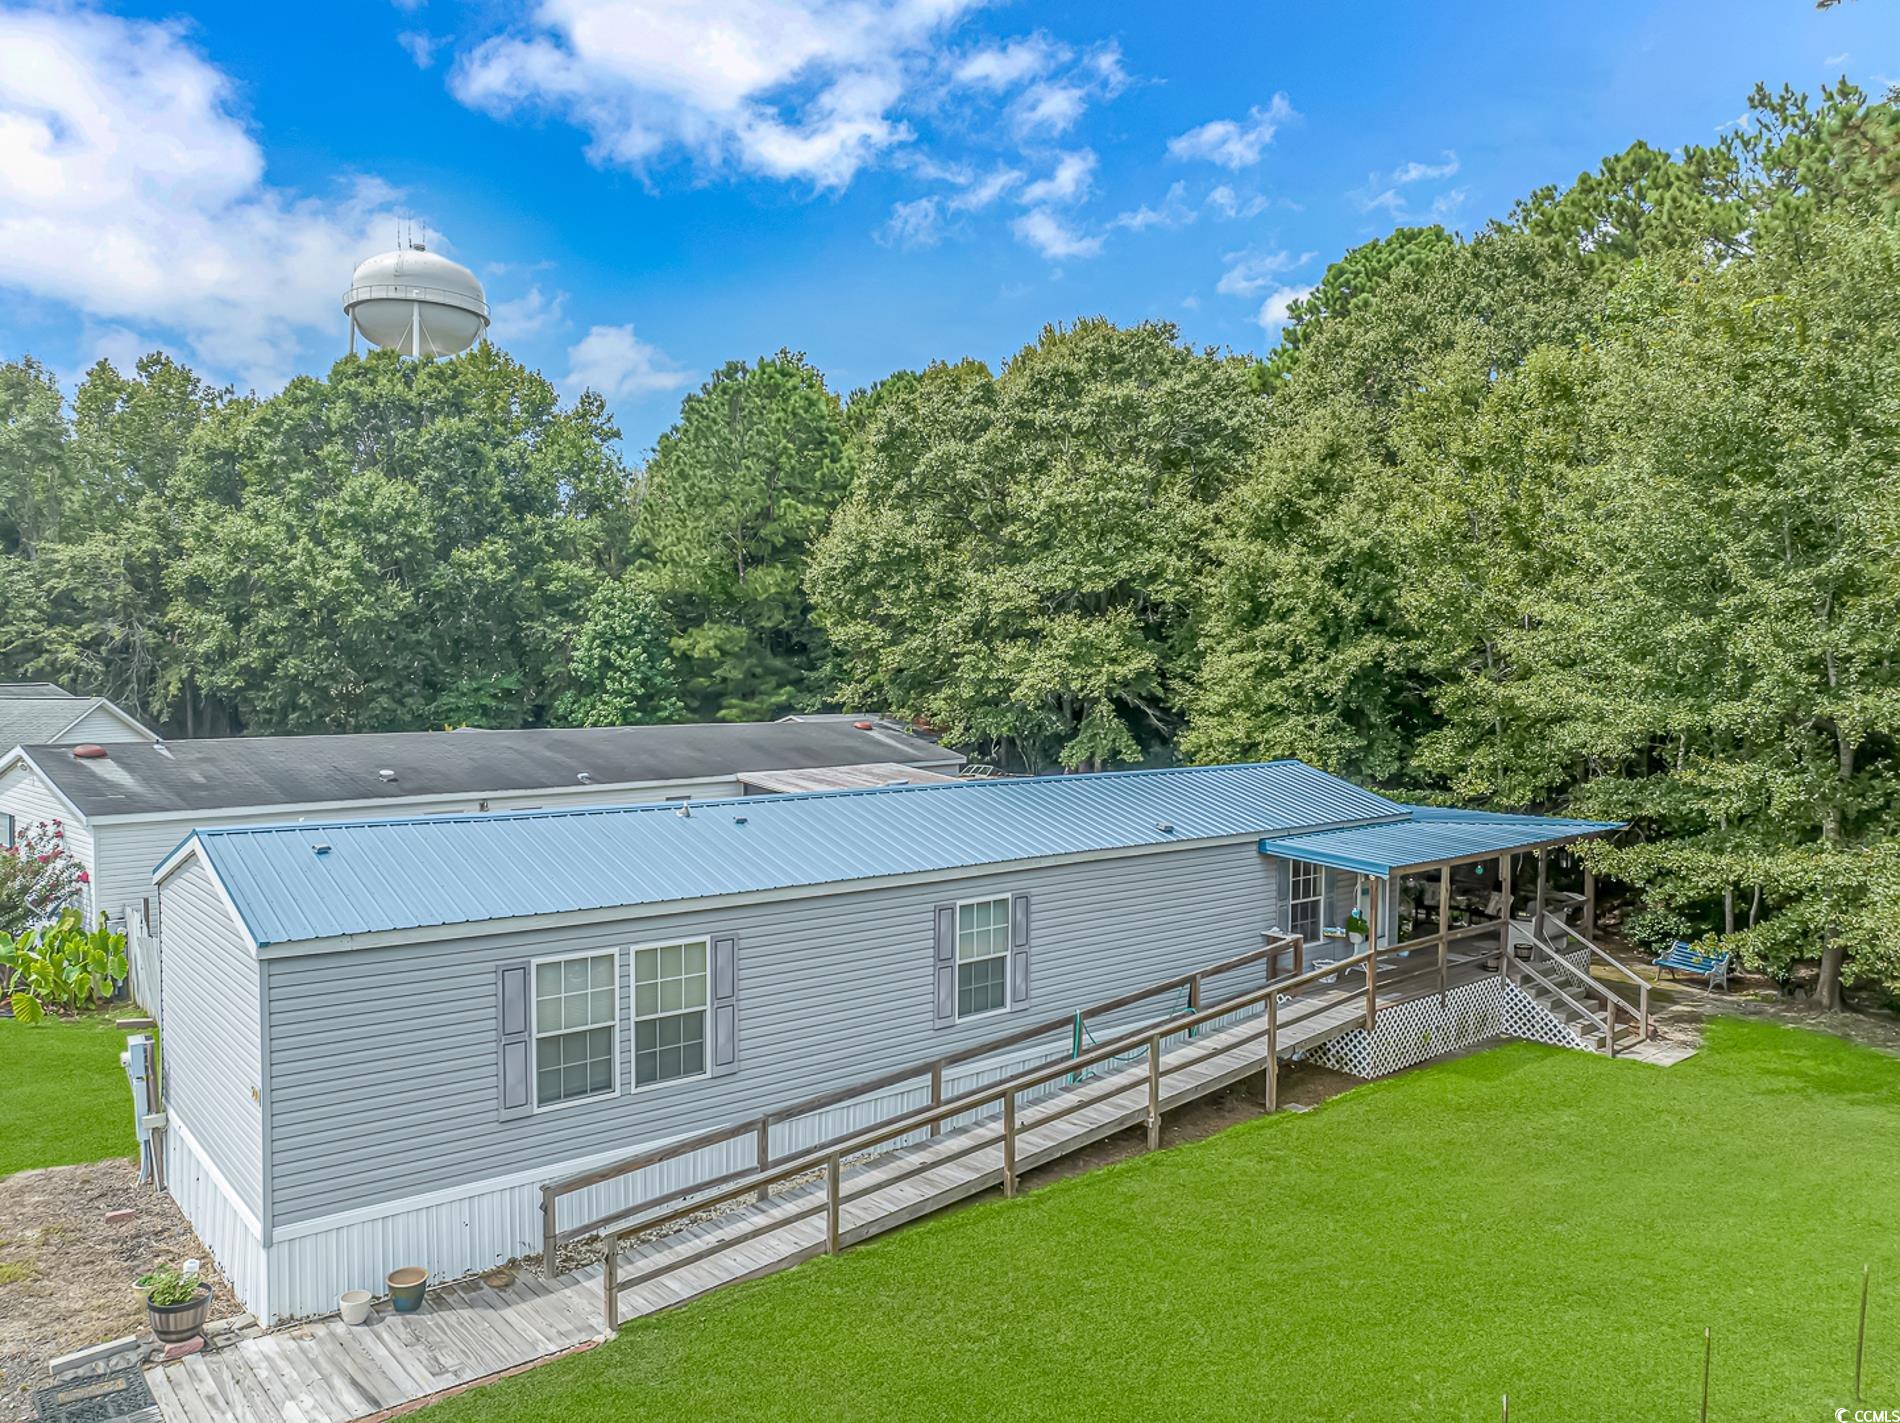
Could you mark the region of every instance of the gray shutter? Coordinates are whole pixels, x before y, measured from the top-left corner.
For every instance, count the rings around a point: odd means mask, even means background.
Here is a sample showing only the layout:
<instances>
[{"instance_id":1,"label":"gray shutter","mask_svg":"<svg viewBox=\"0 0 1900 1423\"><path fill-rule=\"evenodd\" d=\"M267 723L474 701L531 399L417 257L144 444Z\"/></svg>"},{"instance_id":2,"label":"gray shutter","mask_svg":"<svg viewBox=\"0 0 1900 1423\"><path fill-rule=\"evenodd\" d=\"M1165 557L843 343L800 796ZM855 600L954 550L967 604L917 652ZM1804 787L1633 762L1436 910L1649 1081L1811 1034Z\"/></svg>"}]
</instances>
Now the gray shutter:
<instances>
[{"instance_id":1,"label":"gray shutter","mask_svg":"<svg viewBox=\"0 0 1900 1423\"><path fill-rule=\"evenodd\" d=\"M529 963L505 964L498 969L498 1038L499 1084L498 1119L505 1120L529 1114L533 1108L529 996L531 989Z\"/></svg>"},{"instance_id":2,"label":"gray shutter","mask_svg":"<svg viewBox=\"0 0 1900 1423\"><path fill-rule=\"evenodd\" d=\"M936 906L934 922L935 1026L941 1028L955 1024L957 1005L957 905L950 903Z\"/></svg>"},{"instance_id":3,"label":"gray shutter","mask_svg":"<svg viewBox=\"0 0 1900 1423\"><path fill-rule=\"evenodd\" d=\"M737 1070L737 937L723 936L711 939L712 1050L711 1074L716 1076L729 1074Z\"/></svg>"},{"instance_id":4,"label":"gray shutter","mask_svg":"<svg viewBox=\"0 0 1900 1423\"><path fill-rule=\"evenodd\" d=\"M1290 861L1278 856L1270 858L1273 899L1271 921L1273 928L1282 932L1291 932L1290 909ZM1320 915L1322 924L1326 923L1327 907L1322 901Z\"/></svg>"},{"instance_id":5,"label":"gray shutter","mask_svg":"<svg viewBox=\"0 0 1900 1423\"><path fill-rule=\"evenodd\" d=\"M1010 969L1011 973L1010 1004L1012 1011L1027 1007L1030 996L1030 896L1020 893L1010 896Z\"/></svg>"}]
</instances>

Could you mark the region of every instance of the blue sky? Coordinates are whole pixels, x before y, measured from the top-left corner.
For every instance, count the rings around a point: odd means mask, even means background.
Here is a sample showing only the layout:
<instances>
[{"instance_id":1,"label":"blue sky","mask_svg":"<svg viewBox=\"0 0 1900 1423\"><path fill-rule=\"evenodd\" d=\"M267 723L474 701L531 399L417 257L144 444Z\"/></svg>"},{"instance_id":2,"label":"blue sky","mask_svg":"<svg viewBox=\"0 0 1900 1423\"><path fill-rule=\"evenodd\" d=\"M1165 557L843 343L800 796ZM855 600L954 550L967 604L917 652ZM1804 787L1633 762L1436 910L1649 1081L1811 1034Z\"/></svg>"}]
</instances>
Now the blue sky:
<instances>
[{"instance_id":1,"label":"blue sky","mask_svg":"<svg viewBox=\"0 0 1900 1423\"><path fill-rule=\"evenodd\" d=\"M603 388L637 457L670 422L682 393L724 360L802 348L842 392L934 358L1006 359L1048 323L1087 314L1173 320L1190 341L1257 352L1272 344L1275 316L1341 252L1402 222L1440 220L1471 231L1536 184L1561 182L1639 137L1664 146L1708 140L1740 114L1756 79L1813 90L1843 72L1876 91L1900 75L1900 4L1861 0L1818 14L1807 0L1559 5L989 4L949 0L544 0L537 6L425 0L267 8L252 4L41 6L0 2L0 355L35 354L69 379L94 359L165 346L215 378L268 391L299 371L324 371L347 342L338 300L355 260L392 244L397 216L410 215L487 283L498 341L572 393Z\"/></svg>"}]
</instances>

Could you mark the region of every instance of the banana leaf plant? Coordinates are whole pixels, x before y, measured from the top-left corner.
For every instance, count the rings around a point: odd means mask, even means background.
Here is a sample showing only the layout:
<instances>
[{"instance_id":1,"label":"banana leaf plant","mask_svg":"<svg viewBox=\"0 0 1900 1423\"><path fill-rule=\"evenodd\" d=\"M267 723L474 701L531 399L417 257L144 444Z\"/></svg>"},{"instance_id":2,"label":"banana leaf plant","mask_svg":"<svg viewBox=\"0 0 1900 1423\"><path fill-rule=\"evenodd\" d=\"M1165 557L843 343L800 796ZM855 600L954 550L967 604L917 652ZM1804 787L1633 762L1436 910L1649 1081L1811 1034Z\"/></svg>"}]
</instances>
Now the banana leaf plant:
<instances>
[{"instance_id":1,"label":"banana leaf plant","mask_svg":"<svg viewBox=\"0 0 1900 1423\"><path fill-rule=\"evenodd\" d=\"M48 1011L72 1011L109 998L128 972L125 935L110 931L105 914L100 914L94 927L88 928L80 911L68 908L53 920L13 936L0 935L0 983L16 1020L28 1025L41 1021Z\"/></svg>"}]
</instances>

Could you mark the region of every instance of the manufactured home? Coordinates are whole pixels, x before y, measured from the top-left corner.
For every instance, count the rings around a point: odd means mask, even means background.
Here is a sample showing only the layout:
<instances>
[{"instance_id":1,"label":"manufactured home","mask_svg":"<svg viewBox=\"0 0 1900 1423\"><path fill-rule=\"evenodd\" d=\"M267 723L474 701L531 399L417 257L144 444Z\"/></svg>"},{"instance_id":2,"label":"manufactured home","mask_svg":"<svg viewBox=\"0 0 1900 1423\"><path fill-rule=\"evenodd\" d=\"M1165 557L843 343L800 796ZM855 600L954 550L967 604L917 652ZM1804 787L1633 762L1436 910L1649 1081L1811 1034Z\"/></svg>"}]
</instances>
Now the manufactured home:
<instances>
[{"instance_id":1,"label":"manufactured home","mask_svg":"<svg viewBox=\"0 0 1900 1423\"><path fill-rule=\"evenodd\" d=\"M149 742L157 740L157 734L105 697L80 697L52 683L0 683L0 751L27 744L59 744Z\"/></svg>"},{"instance_id":2,"label":"manufactured home","mask_svg":"<svg viewBox=\"0 0 1900 1423\"><path fill-rule=\"evenodd\" d=\"M84 745L23 743L0 759L0 825L57 819L65 826L66 845L90 873L90 909L106 913L132 940L133 993L156 1013L156 942L160 927L152 892L152 867L194 827L297 820L477 813L543 807L712 798L840 784L868 785L955 777L963 758L886 720L862 717L815 722L205 739Z\"/></svg>"},{"instance_id":3,"label":"manufactured home","mask_svg":"<svg viewBox=\"0 0 1900 1423\"><path fill-rule=\"evenodd\" d=\"M1401 804L1294 761L1265 764L841 790L656 805L195 829L161 865L164 1179L247 1307L268 1321L330 1312L341 1290L378 1287L390 1268L419 1263L443 1281L539 1251L547 1232L541 1189L551 1182L920 1061L960 1052L959 1081L981 1081L1070 1052L1069 1034L969 1057L1009 1030L1299 934L1311 960L1349 953L1337 930L1355 907L1372 919L1375 942L1402 942L1433 912L1441 957L1457 920L1513 935L1512 858L1616 828L1602 823L1425 810ZM737 1146L688 1151L570 1199L584 1217L748 1163L751 1127ZM815 1135L757 1142L761 1153L803 1148L889 1102L828 1107L799 1128Z\"/></svg>"}]
</instances>

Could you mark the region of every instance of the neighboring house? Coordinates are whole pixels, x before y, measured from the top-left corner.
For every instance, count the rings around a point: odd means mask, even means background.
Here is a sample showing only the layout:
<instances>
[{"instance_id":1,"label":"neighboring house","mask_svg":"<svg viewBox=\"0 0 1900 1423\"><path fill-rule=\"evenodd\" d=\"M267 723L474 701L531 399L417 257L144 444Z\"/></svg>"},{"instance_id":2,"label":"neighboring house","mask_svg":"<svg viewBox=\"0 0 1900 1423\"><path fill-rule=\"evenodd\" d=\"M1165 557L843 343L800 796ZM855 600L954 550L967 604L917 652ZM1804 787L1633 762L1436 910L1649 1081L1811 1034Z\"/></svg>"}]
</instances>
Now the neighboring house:
<instances>
[{"instance_id":1,"label":"neighboring house","mask_svg":"<svg viewBox=\"0 0 1900 1423\"><path fill-rule=\"evenodd\" d=\"M152 869L192 828L303 819L435 814L735 796L752 788L789 789L784 777L843 768L869 785L957 773L962 757L886 722L864 717L854 722L727 724L208 739L92 746L28 744L0 755L0 814L18 819L61 818L68 847L91 874L91 907L122 923L133 940L133 992L154 1012L151 943L160 929L152 898Z\"/></svg>"},{"instance_id":2,"label":"neighboring house","mask_svg":"<svg viewBox=\"0 0 1900 1423\"><path fill-rule=\"evenodd\" d=\"M118 743L132 741L153 742L159 736L111 701L101 697L78 697L51 683L0 683L0 751L24 744Z\"/></svg>"},{"instance_id":3,"label":"neighboring house","mask_svg":"<svg viewBox=\"0 0 1900 1423\"><path fill-rule=\"evenodd\" d=\"M69 745L95 743L154 742L158 736L107 699L79 697L51 683L0 683L0 753L25 744ZM0 845L11 845L23 824L39 819L63 816L67 811L44 787L12 796L0 792Z\"/></svg>"},{"instance_id":4,"label":"neighboring house","mask_svg":"<svg viewBox=\"0 0 1900 1423\"><path fill-rule=\"evenodd\" d=\"M1411 883L1494 883L1503 856L1607 831L1607 824L1421 810L1400 804L1294 761L1271 764L933 784L654 806L196 830L161 866L166 1182L247 1308L266 1320L330 1312L341 1289L377 1288L390 1267L423 1263L442 1281L539 1250L539 1188L551 1180L999 1037L1011 1029L1260 948L1263 932L1302 923L1315 957L1344 956L1322 933L1355 905L1374 911L1383 942L1400 933ZM737 1161L684 1152L640 1184L667 1189L749 1164L751 1141ZM967 1064L978 1075L1050 1058L1046 1042ZM626 1207L626 1179L574 1199L590 1213Z\"/></svg>"}]
</instances>

